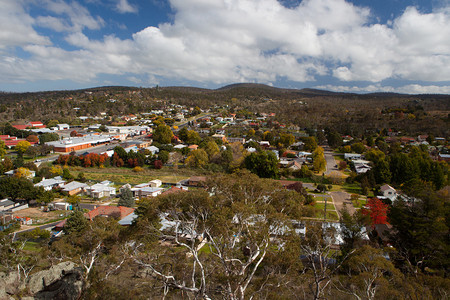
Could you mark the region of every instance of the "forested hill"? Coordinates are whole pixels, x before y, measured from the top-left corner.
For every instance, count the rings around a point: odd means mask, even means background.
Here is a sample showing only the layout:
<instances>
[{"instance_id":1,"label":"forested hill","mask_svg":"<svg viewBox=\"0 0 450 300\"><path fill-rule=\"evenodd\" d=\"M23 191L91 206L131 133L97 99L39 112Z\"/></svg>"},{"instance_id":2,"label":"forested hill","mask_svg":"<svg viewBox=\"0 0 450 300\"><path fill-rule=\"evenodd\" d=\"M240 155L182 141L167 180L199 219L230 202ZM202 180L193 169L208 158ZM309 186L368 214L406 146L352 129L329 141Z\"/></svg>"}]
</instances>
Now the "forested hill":
<instances>
[{"instance_id":1,"label":"forested hill","mask_svg":"<svg viewBox=\"0 0 450 300\"><path fill-rule=\"evenodd\" d=\"M49 91L29 93L0 93L0 122L23 123L32 120L48 121L57 120L63 123L74 124L78 116L98 116L101 112L114 119L127 114L137 114L163 108L170 104L177 104L204 109L225 107L231 112L247 116L249 112L255 113L270 112L275 113L278 122L297 125L301 127L316 128L334 127L344 134L361 134L370 129L389 129L394 128L410 134L431 133L437 136L449 136L448 127L450 108L450 95L412 95L389 93L358 94L333 92L313 89L294 89L278 88L260 84L243 83L230 85L217 89L209 89L190 87L160 87L146 88L109 86L69 91Z\"/></svg>"}]
</instances>

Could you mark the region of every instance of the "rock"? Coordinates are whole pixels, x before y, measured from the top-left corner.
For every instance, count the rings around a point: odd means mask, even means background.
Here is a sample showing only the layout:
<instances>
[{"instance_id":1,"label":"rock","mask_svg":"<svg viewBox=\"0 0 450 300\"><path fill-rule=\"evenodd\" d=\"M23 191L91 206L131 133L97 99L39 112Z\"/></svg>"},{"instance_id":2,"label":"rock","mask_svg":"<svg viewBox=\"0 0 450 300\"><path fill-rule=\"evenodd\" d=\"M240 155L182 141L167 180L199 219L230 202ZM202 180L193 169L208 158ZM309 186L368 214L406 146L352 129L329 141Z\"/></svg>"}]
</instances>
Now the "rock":
<instances>
[{"instance_id":1,"label":"rock","mask_svg":"<svg viewBox=\"0 0 450 300\"><path fill-rule=\"evenodd\" d=\"M0 300L7 299L14 299L19 295L27 294L30 297L21 297L21 299L31 300L34 299L49 299L74 300L79 299L83 288L82 270L72 262L63 262L50 268L50 269L37 272L29 276L27 280L23 277L19 279L17 271L8 274L0 273Z\"/></svg>"},{"instance_id":2,"label":"rock","mask_svg":"<svg viewBox=\"0 0 450 300\"><path fill-rule=\"evenodd\" d=\"M83 283L81 274L81 270L73 270L72 273L65 276L60 280L45 288L45 290L39 292L35 295L34 299L51 300L74 300L79 299L83 287Z\"/></svg>"},{"instance_id":3,"label":"rock","mask_svg":"<svg viewBox=\"0 0 450 300\"><path fill-rule=\"evenodd\" d=\"M40 271L31 275L28 280L27 286L31 294L35 294L40 291L44 290L46 287L51 285L63 278L67 274L75 269L75 263L68 261L67 262L63 262L51 267L49 270Z\"/></svg>"}]
</instances>

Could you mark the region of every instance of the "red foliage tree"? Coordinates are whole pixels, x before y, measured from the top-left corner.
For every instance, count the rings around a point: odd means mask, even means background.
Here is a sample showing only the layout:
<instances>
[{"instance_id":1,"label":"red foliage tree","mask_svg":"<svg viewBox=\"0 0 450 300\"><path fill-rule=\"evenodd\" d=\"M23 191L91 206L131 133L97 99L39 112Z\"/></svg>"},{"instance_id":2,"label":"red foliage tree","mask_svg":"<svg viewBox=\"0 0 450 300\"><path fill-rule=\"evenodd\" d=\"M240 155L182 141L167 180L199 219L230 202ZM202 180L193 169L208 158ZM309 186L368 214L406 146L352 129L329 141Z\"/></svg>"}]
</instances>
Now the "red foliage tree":
<instances>
[{"instance_id":1,"label":"red foliage tree","mask_svg":"<svg viewBox=\"0 0 450 300\"><path fill-rule=\"evenodd\" d=\"M57 160L57 163L61 165L66 165L68 164L69 156L70 155L64 155L60 154Z\"/></svg>"},{"instance_id":2,"label":"red foliage tree","mask_svg":"<svg viewBox=\"0 0 450 300\"><path fill-rule=\"evenodd\" d=\"M372 224L372 226L380 224L388 224L387 219L388 205L382 202L380 199L376 198L369 198L365 208L363 208L362 213L369 216L371 220Z\"/></svg>"},{"instance_id":3,"label":"red foliage tree","mask_svg":"<svg viewBox=\"0 0 450 300\"><path fill-rule=\"evenodd\" d=\"M28 142L33 143L39 143L39 138L35 135L29 135L26 139Z\"/></svg>"},{"instance_id":4,"label":"red foliage tree","mask_svg":"<svg viewBox=\"0 0 450 300\"><path fill-rule=\"evenodd\" d=\"M70 136L72 137L76 137L78 134L79 133L75 130L74 130L70 132Z\"/></svg>"},{"instance_id":5,"label":"red foliage tree","mask_svg":"<svg viewBox=\"0 0 450 300\"><path fill-rule=\"evenodd\" d=\"M163 166L163 164L161 160L155 160L154 163L154 168L157 169L161 169Z\"/></svg>"}]
</instances>

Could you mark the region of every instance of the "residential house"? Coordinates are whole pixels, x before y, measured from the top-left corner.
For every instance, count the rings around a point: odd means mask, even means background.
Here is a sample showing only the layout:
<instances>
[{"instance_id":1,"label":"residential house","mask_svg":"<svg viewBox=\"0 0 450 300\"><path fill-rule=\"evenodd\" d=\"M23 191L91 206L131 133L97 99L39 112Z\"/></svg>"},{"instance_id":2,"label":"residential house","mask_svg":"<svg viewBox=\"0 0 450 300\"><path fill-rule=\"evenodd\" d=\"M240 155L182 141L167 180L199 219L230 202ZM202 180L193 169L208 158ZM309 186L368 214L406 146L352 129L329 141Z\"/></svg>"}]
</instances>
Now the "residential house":
<instances>
[{"instance_id":1,"label":"residential house","mask_svg":"<svg viewBox=\"0 0 450 300\"><path fill-rule=\"evenodd\" d=\"M150 187L160 187L162 185L162 181L157 179L150 181L149 184Z\"/></svg>"},{"instance_id":2,"label":"residential house","mask_svg":"<svg viewBox=\"0 0 450 300\"><path fill-rule=\"evenodd\" d=\"M187 185L192 186L205 186L206 180L207 180L205 176L191 176L187 181Z\"/></svg>"},{"instance_id":3,"label":"residential house","mask_svg":"<svg viewBox=\"0 0 450 300\"><path fill-rule=\"evenodd\" d=\"M49 191L55 188L64 186L65 181L59 176L56 177L48 179L43 178L41 182L35 184L34 186L37 187L41 187L41 186L45 189L43 190Z\"/></svg>"},{"instance_id":4,"label":"residential house","mask_svg":"<svg viewBox=\"0 0 450 300\"><path fill-rule=\"evenodd\" d=\"M362 158L362 155L361 154L353 153L345 153L344 155L344 159L347 160L358 160Z\"/></svg>"},{"instance_id":5,"label":"residential house","mask_svg":"<svg viewBox=\"0 0 450 300\"><path fill-rule=\"evenodd\" d=\"M245 138L237 137L228 137L227 139L229 143L233 143L237 142L243 144L245 144L245 140L246 142Z\"/></svg>"},{"instance_id":6,"label":"residential house","mask_svg":"<svg viewBox=\"0 0 450 300\"><path fill-rule=\"evenodd\" d=\"M36 172L31 170L26 169L27 171L25 175L26 178L31 180L31 179L35 177ZM13 177L18 171L18 169L14 169L6 172L4 174L9 177Z\"/></svg>"},{"instance_id":7,"label":"residential house","mask_svg":"<svg viewBox=\"0 0 450 300\"><path fill-rule=\"evenodd\" d=\"M394 188L387 184L384 185L380 187L380 192L382 193L382 197L390 199L391 201L395 201L397 199L398 195L397 191Z\"/></svg>"},{"instance_id":8,"label":"residential house","mask_svg":"<svg viewBox=\"0 0 450 300\"><path fill-rule=\"evenodd\" d=\"M95 184L91 186L86 188L86 194L94 198L110 197L116 194L116 190L114 187L110 186L111 182L107 181L103 181L103 182Z\"/></svg>"},{"instance_id":9,"label":"residential house","mask_svg":"<svg viewBox=\"0 0 450 300\"><path fill-rule=\"evenodd\" d=\"M150 197L155 197L161 194L164 190L163 188L153 187L147 186L149 187L143 187L138 189L134 188L132 190L134 193L135 197L139 198Z\"/></svg>"},{"instance_id":10,"label":"residential house","mask_svg":"<svg viewBox=\"0 0 450 300\"><path fill-rule=\"evenodd\" d=\"M1 212L10 210L11 209L18 205L19 204L15 202L8 199L2 199L4 200L0 200L0 210Z\"/></svg>"},{"instance_id":11,"label":"residential house","mask_svg":"<svg viewBox=\"0 0 450 300\"><path fill-rule=\"evenodd\" d=\"M72 181L62 186L62 191L67 193L70 195L74 195L82 193L89 187L87 184L76 181Z\"/></svg>"},{"instance_id":12,"label":"residential house","mask_svg":"<svg viewBox=\"0 0 450 300\"><path fill-rule=\"evenodd\" d=\"M121 206L110 206L102 205L97 207L89 212L85 214L86 218L91 221L95 218L99 216L104 217L110 217L117 218L121 220L127 216L134 212L134 208L132 208Z\"/></svg>"}]
</instances>

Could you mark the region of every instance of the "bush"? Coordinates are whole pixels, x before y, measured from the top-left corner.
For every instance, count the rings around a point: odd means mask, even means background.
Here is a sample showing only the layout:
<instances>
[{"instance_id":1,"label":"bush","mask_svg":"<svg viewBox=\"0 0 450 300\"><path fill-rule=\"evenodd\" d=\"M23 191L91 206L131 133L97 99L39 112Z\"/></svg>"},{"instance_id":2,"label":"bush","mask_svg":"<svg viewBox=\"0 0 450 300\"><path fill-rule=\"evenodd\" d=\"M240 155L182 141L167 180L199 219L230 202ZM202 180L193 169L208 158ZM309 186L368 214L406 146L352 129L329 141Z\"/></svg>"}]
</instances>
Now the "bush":
<instances>
[{"instance_id":1,"label":"bush","mask_svg":"<svg viewBox=\"0 0 450 300\"><path fill-rule=\"evenodd\" d=\"M138 166L137 166L133 168L133 172L140 173L138 172L143 172L144 170L142 167Z\"/></svg>"}]
</instances>

